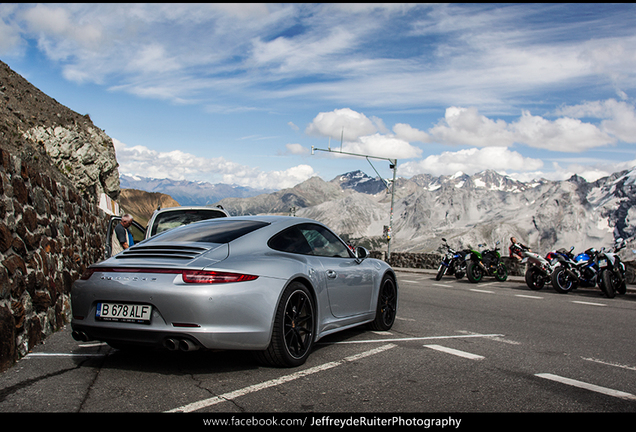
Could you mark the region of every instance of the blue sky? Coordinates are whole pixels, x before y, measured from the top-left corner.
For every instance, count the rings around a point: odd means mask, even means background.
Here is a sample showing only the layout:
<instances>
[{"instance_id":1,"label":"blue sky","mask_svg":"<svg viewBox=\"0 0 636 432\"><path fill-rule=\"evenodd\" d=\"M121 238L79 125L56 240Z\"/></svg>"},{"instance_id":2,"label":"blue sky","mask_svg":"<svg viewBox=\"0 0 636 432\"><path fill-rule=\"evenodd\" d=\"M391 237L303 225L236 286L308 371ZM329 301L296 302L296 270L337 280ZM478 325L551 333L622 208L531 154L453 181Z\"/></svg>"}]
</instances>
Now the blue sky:
<instances>
[{"instance_id":1,"label":"blue sky","mask_svg":"<svg viewBox=\"0 0 636 432\"><path fill-rule=\"evenodd\" d=\"M636 6L632 4L215 4L4 4L0 4L0 59L47 94L80 114L87 114L114 140L121 173L150 177L231 183L259 188L287 188L316 175L328 181L342 173L359 169L376 176L366 159L318 151L311 155L311 146L398 160L398 175L475 173L489 168L525 181L541 177L558 180L579 174L589 181L636 165ZM377 160L373 164L383 177L392 176L388 162Z\"/></svg>"}]
</instances>

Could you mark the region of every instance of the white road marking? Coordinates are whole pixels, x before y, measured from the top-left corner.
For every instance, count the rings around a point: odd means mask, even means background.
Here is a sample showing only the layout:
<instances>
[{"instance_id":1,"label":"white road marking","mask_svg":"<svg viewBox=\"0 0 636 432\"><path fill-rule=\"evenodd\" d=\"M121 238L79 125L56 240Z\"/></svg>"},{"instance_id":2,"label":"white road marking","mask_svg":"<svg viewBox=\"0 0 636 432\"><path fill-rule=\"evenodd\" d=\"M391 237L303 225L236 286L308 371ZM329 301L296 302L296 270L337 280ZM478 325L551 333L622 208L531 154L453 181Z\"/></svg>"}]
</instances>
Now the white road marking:
<instances>
[{"instance_id":1,"label":"white road marking","mask_svg":"<svg viewBox=\"0 0 636 432\"><path fill-rule=\"evenodd\" d=\"M582 304L587 305L600 306L604 307L607 306L606 304L596 303L591 302L577 301L572 301L572 303Z\"/></svg>"},{"instance_id":2,"label":"white road marking","mask_svg":"<svg viewBox=\"0 0 636 432\"><path fill-rule=\"evenodd\" d=\"M439 284L435 283L431 285L435 286L444 287L448 288L453 286L450 285L444 284Z\"/></svg>"},{"instance_id":3,"label":"white road marking","mask_svg":"<svg viewBox=\"0 0 636 432\"><path fill-rule=\"evenodd\" d=\"M404 279L400 279L399 281L400 283L404 282L409 283L421 283L421 281L408 280Z\"/></svg>"},{"instance_id":4,"label":"white road marking","mask_svg":"<svg viewBox=\"0 0 636 432\"><path fill-rule=\"evenodd\" d=\"M611 366L625 369L629 370L636 371L636 367L625 365L623 365L615 363L607 362L601 360L590 358L588 358L580 357L584 360L598 363Z\"/></svg>"},{"instance_id":5,"label":"white road marking","mask_svg":"<svg viewBox=\"0 0 636 432\"><path fill-rule=\"evenodd\" d=\"M533 299L542 299L545 297L536 296L524 295L518 294L514 296L519 297Z\"/></svg>"},{"instance_id":6,"label":"white road marking","mask_svg":"<svg viewBox=\"0 0 636 432\"><path fill-rule=\"evenodd\" d=\"M388 344L359 354L344 358L343 360L326 363L321 365L257 384L234 391L179 407L166 412L191 412L226 401L232 400L245 395L264 389L277 386L309 375L336 367L346 363L358 360L362 358L377 354L397 346L393 344Z\"/></svg>"},{"instance_id":7,"label":"white road marking","mask_svg":"<svg viewBox=\"0 0 636 432\"><path fill-rule=\"evenodd\" d=\"M492 338L505 336L502 334L469 334L467 335L455 335L420 337L395 338L389 339L363 340L346 341L334 342L322 343L328 345L349 344L372 343L380 343L395 342L410 341L433 340L443 339L466 338ZM318 342L319 344L322 342Z\"/></svg>"},{"instance_id":8,"label":"white road marking","mask_svg":"<svg viewBox=\"0 0 636 432\"><path fill-rule=\"evenodd\" d=\"M470 289L470 291L483 293L487 293L494 294L494 291L483 290L475 289Z\"/></svg>"},{"instance_id":9,"label":"white road marking","mask_svg":"<svg viewBox=\"0 0 636 432\"><path fill-rule=\"evenodd\" d=\"M42 357L102 357L108 355L107 353L101 354L91 354L89 353L83 354L61 353L30 353L23 358Z\"/></svg>"},{"instance_id":10,"label":"white road marking","mask_svg":"<svg viewBox=\"0 0 636 432\"><path fill-rule=\"evenodd\" d=\"M541 374L536 374L536 376L569 385L603 394L628 400L636 400L636 396L629 393L607 388L584 382L555 375L547 373L543 373Z\"/></svg>"},{"instance_id":11,"label":"white road marking","mask_svg":"<svg viewBox=\"0 0 636 432\"><path fill-rule=\"evenodd\" d=\"M513 345L521 345L521 343L517 341L502 338L500 334L495 336L488 336L489 339ZM463 333L471 335L477 335L477 333L470 332L462 330L458 330L459 333Z\"/></svg>"},{"instance_id":12,"label":"white road marking","mask_svg":"<svg viewBox=\"0 0 636 432\"><path fill-rule=\"evenodd\" d=\"M105 346L108 344L104 342L94 342L96 343L80 344L77 346L82 347L92 347Z\"/></svg>"},{"instance_id":13,"label":"white road marking","mask_svg":"<svg viewBox=\"0 0 636 432\"><path fill-rule=\"evenodd\" d=\"M423 346L431 349L466 358L474 360L480 360L485 358L485 357L478 355L446 347L438 345L425 345Z\"/></svg>"}]
</instances>

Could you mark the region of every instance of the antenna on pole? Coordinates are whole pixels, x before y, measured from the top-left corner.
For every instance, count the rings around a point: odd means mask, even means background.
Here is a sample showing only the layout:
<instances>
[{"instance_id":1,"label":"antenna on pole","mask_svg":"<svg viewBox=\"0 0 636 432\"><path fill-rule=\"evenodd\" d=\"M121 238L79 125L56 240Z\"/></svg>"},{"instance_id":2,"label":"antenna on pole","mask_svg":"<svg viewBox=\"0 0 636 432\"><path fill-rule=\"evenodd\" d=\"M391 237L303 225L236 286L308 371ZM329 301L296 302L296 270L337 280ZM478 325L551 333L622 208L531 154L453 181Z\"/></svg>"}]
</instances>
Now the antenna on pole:
<instances>
[{"instance_id":1,"label":"antenna on pole","mask_svg":"<svg viewBox=\"0 0 636 432\"><path fill-rule=\"evenodd\" d=\"M390 219L388 229L386 233L387 239L387 260L390 259L391 250L392 230L394 205L396 177L397 169L397 159L388 158L345 152L342 151L343 134L344 129L343 127L341 134L341 146L340 151L333 151L330 146L330 138L329 141L329 146L327 150L313 147L311 147L311 154L313 155L315 151L323 151L332 152L354 156L365 157L369 163L391 193L391 198ZM371 162L370 158L375 159L386 160L390 162L389 166L393 171L393 178L390 184L386 179L382 178Z\"/></svg>"}]
</instances>

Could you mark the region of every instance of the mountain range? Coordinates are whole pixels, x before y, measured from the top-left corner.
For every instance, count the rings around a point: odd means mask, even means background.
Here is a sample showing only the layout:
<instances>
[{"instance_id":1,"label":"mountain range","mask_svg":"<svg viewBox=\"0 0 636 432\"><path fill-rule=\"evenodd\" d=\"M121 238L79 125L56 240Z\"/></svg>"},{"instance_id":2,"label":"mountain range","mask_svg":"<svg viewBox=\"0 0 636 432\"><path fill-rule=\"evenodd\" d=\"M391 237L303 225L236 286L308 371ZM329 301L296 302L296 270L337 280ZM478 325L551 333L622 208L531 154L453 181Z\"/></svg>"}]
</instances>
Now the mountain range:
<instances>
[{"instance_id":1,"label":"mountain range","mask_svg":"<svg viewBox=\"0 0 636 432\"><path fill-rule=\"evenodd\" d=\"M181 205L211 205L224 198L231 197L249 197L264 193L274 192L266 189L256 189L235 185L221 184L213 184L206 182L198 182L183 180L157 179L124 174L120 174L120 187L123 189L133 189L151 192L156 192L169 195Z\"/></svg>"},{"instance_id":2,"label":"mountain range","mask_svg":"<svg viewBox=\"0 0 636 432\"><path fill-rule=\"evenodd\" d=\"M372 178L360 171L343 174L329 181L314 177L292 188L271 192L258 191L245 188L166 180L144 180L153 187L151 191L169 194L183 205L173 193L177 191L191 198L190 203L221 205L233 215L276 213L308 217L325 223L348 241L379 250L387 245L382 233L392 218L391 251L410 252L427 252L438 250L443 236L455 248L477 247L481 242L493 248L497 240L505 254L511 235L541 253L557 248L574 246L579 252L589 247L610 247L619 236L629 240L626 259L632 260L631 241L636 233L636 168L590 182L576 175L565 181L540 180L529 182L522 182L490 170L471 175L460 173L450 176L417 175L409 179L397 178L395 188L394 207L391 215L391 192L381 178ZM227 196L215 201L220 194L205 197L206 191L224 190ZM122 180L122 189L130 184ZM192 198L200 192L198 201Z\"/></svg>"}]
</instances>

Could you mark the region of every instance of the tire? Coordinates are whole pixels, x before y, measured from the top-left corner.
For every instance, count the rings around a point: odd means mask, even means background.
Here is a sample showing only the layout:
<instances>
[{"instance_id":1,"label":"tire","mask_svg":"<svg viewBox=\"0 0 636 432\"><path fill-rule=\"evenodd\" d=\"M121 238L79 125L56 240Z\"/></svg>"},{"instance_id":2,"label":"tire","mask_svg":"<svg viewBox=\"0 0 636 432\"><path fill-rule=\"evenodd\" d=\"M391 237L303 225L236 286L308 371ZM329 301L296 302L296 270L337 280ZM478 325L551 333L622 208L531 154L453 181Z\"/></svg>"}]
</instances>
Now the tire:
<instances>
[{"instance_id":1,"label":"tire","mask_svg":"<svg viewBox=\"0 0 636 432\"><path fill-rule=\"evenodd\" d=\"M257 357L264 363L276 367L296 367L304 364L310 353L313 346L316 320L313 297L306 286L299 282L293 282L285 290L278 306L276 312L270 345L265 351L258 353Z\"/></svg>"},{"instance_id":2,"label":"tire","mask_svg":"<svg viewBox=\"0 0 636 432\"><path fill-rule=\"evenodd\" d=\"M458 279L462 279L465 274L466 270L466 267L465 262L463 262L459 264L456 264L455 278Z\"/></svg>"},{"instance_id":3,"label":"tire","mask_svg":"<svg viewBox=\"0 0 636 432\"><path fill-rule=\"evenodd\" d=\"M605 294L609 298L614 298L616 294L617 281L614 279L617 279L611 270L603 270L601 274L601 281L603 285Z\"/></svg>"},{"instance_id":4,"label":"tire","mask_svg":"<svg viewBox=\"0 0 636 432\"><path fill-rule=\"evenodd\" d=\"M437 282L438 281L441 280L446 271L446 267L444 264L440 264L436 277Z\"/></svg>"},{"instance_id":5,"label":"tire","mask_svg":"<svg viewBox=\"0 0 636 432\"><path fill-rule=\"evenodd\" d=\"M480 282L483 277L483 271L481 267L476 263L472 262L468 264L467 271L467 277L469 281L473 283L477 283Z\"/></svg>"},{"instance_id":6,"label":"tire","mask_svg":"<svg viewBox=\"0 0 636 432\"><path fill-rule=\"evenodd\" d=\"M386 274L382 280L379 293L376 310L376 315L374 321L370 323L371 329L378 331L386 331L391 329L396 318L398 293L396 284L393 278Z\"/></svg>"},{"instance_id":7,"label":"tire","mask_svg":"<svg viewBox=\"0 0 636 432\"><path fill-rule=\"evenodd\" d=\"M575 283L569 279L567 273L563 267L557 267L553 272L551 278L552 285L554 289L557 293L566 294L573 290L575 286Z\"/></svg>"},{"instance_id":8,"label":"tire","mask_svg":"<svg viewBox=\"0 0 636 432\"><path fill-rule=\"evenodd\" d=\"M623 278L623 280L621 280L616 288L617 293L622 295L626 294L626 282Z\"/></svg>"},{"instance_id":9,"label":"tire","mask_svg":"<svg viewBox=\"0 0 636 432\"><path fill-rule=\"evenodd\" d=\"M526 271L525 276L525 280L528 287L533 290L541 290L545 285L545 277L541 276L540 272L536 267L532 266Z\"/></svg>"},{"instance_id":10,"label":"tire","mask_svg":"<svg viewBox=\"0 0 636 432\"><path fill-rule=\"evenodd\" d=\"M495 279L502 282L507 280L508 274L508 270L504 263L499 263L495 275Z\"/></svg>"}]
</instances>

